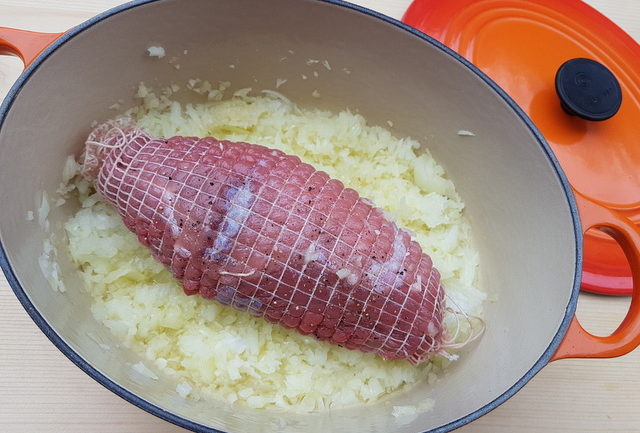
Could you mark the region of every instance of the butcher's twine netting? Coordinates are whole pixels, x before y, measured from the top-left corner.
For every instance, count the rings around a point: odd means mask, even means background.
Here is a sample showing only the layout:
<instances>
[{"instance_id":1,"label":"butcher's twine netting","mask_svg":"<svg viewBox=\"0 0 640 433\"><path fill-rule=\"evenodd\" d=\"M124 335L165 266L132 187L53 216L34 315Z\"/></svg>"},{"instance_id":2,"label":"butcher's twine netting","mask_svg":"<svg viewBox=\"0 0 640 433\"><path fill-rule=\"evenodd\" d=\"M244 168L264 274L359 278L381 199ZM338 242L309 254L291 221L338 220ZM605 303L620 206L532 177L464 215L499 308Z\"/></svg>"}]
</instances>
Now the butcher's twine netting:
<instances>
[{"instance_id":1,"label":"butcher's twine netting","mask_svg":"<svg viewBox=\"0 0 640 433\"><path fill-rule=\"evenodd\" d=\"M138 127L133 119L129 117L121 117L116 119L105 122L93 130L86 141L84 149L80 158L81 166L81 174L93 184L97 178L102 163L113 149L120 148L140 138L152 139L153 137Z\"/></svg>"}]
</instances>

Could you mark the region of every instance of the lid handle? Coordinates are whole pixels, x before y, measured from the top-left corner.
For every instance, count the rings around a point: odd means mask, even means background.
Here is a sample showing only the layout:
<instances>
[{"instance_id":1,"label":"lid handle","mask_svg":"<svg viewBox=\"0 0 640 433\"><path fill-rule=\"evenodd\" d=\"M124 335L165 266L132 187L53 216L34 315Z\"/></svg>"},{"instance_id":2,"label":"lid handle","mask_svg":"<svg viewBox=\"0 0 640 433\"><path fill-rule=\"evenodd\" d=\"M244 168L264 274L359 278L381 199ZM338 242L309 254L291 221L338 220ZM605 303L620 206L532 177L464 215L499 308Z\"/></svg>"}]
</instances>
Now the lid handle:
<instances>
[{"instance_id":1,"label":"lid handle","mask_svg":"<svg viewBox=\"0 0 640 433\"><path fill-rule=\"evenodd\" d=\"M566 62L558 69L555 79L555 87L563 109L569 114L591 121L601 121L609 119L617 113L622 103L622 92L619 82L610 70L600 63L594 60L585 58L575 58Z\"/></svg>"}]
</instances>

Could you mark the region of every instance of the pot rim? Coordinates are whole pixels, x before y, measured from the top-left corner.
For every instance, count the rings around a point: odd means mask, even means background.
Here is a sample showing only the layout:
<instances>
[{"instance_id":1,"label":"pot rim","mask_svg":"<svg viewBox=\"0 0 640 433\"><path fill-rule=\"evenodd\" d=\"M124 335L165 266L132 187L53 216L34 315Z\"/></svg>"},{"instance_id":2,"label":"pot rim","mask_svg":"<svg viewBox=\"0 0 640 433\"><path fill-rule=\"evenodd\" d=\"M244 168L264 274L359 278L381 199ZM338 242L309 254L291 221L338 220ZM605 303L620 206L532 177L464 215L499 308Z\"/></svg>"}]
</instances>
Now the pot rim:
<instances>
[{"instance_id":1,"label":"pot rim","mask_svg":"<svg viewBox=\"0 0 640 433\"><path fill-rule=\"evenodd\" d=\"M364 14L409 33L453 58L465 66L502 98L528 128L546 155L556 174L567 199L574 228L576 256L574 275L574 283L561 325L544 352L532 367L508 389L495 399L476 410L456 420L423 433L444 433L461 427L479 418L496 408L514 395L548 363L562 341L575 313L581 280L583 240L577 205L570 184L551 149L540 132L530 119L508 94L478 68L454 51L428 35L393 18L367 8L340 0L309 0L325 3ZM151 414L176 425L196 432L209 433L225 433L225 432L194 422L168 411L140 397L124 388L97 370L69 346L48 323L35 307L22 287L8 260L4 247L0 240L0 266L20 303L35 323L47 337L67 358L88 375L107 389L129 402ZM56 40L42 52L32 64L24 70L11 88L0 106L0 131L16 97L27 83L30 77L50 55L67 42L90 27L117 14L147 4L158 2L165 0L134 0L99 14L71 29Z\"/></svg>"}]
</instances>

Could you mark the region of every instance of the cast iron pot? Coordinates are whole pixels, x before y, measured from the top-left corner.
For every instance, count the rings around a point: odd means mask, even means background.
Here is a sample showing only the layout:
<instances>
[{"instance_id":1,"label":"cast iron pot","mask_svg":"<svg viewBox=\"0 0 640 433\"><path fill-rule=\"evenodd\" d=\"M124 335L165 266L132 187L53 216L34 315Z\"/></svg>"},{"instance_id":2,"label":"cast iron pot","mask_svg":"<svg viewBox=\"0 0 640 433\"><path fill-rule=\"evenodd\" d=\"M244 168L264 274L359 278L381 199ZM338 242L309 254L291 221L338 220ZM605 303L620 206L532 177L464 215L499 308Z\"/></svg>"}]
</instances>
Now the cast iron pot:
<instances>
[{"instance_id":1,"label":"cast iron pot","mask_svg":"<svg viewBox=\"0 0 640 433\"><path fill-rule=\"evenodd\" d=\"M640 235L632 223L621 223L607 210L574 195L546 142L528 118L502 90L470 63L429 37L393 19L353 5L331 0L142 0L123 5L98 16L62 35L40 34L0 28L0 54L21 55L27 67L0 108L0 191L4 205L0 209L0 264L21 303L39 327L67 357L102 385L134 404L166 420L196 431L255 432L399 432L448 431L470 422L506 401L550 361L570 357L613 357L632 351L640 342ZM24 217L44 191L53 193L61 181L61 170L66 156L79 153L93 121L113 117L108 107L120 99L129 105L139 81L160 87L194 78L232 82L234 88L273 89L278 78L289 79L280 90L301 105L335 110L356 109L372 123L382 125L392 119L396 135L413 137L427 144L435 158L444 166L465 202L481 257L481 285L495 301L486 303L486 332L481 341L434 386L423 384L373 405L308 414L295 414L180 399L171 380L132 380L131 365L141 359L117 345L107 330L93 319L83 287L66 254L58 256L67 293L53 292L37 265L48 233ZM611 337L596 337L585 332L574 317L580 283L582 233L597 226L620 242L634 271L635 296L625 321ZM428 397L436 400L435 409L404 425L391 415L392 405L415 404ZM61 225L75 209L69 205L53 209L49 216L51 231L62 237ZM301 74L311 74L307 59L329 60L331 71L323 70L317 79L302 80ZM161 44L168 53L163 61L147 56L146 47ZM579 223L578 208L597 207L588 213L598 217ZM113 347L105 353L90 335ZM475 137L457 136L460 129L473 131ZM315 89L322 97L311 97Z\"/></svg>"}]
</instances>

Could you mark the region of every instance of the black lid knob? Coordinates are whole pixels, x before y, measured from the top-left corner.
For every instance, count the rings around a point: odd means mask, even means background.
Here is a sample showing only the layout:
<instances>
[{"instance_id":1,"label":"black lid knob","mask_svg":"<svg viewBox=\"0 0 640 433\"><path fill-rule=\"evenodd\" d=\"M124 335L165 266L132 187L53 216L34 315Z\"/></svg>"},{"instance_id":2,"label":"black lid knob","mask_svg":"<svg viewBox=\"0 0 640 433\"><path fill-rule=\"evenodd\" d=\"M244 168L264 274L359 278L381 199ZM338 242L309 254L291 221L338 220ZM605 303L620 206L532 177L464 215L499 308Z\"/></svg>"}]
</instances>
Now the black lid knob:
<instances>
[{"instance_id":1,"label":"black lid knob","mask_svg":"<svg viewBox=\"0 0 640 433\"><path fill-rule=\"evenodd\" d=\"M556 91L560 99L563 108L569 115L575 115L587 120L596 121L607 120L617 113L621 105L622 99L622 93L619 83L611 71L601 64L591 59L577 58L566 62L558 69L555 79Z\"/></svg>"}]
</instances>

